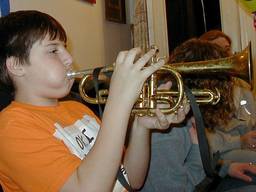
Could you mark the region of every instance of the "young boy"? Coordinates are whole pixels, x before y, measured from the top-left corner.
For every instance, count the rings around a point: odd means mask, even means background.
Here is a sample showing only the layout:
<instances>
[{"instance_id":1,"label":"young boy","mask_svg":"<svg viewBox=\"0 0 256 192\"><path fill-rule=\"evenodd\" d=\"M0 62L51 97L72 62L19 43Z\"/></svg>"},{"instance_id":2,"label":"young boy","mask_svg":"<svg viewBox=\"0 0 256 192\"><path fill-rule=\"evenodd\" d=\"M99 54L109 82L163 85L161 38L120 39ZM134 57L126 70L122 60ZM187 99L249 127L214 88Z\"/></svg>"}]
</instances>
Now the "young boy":
<instances>
[{"instance_id":1,"label":"young boy","mask_svg":"<svg viewBox=\"0 0 256 192\"><path fill-rule=\"evenodd\" d=\"M134 63L134 59L140 50L135 48L125 52L120 52L116 60L116 64L111 81L110 89L101 124L98 118L92 113L90 109L79 103L72 101L58 102L59 98L66 96L69 92L74 81L66 76L72 69L72 58L66 49L66 33L60 24L53 18L47 14L36 11L16 11L0 19L0 75L1 83L10 87L14 93L14 101L0 113L0 183L5 191L31 191L35 192L45 191L49 192L60 191L108 191L117 190L116 177L120 163L125 168L130 185L134 188L140 188L143 183L147 170L149 158L150 129L154 128L161 129L166 129L170 123L176 123L182 121L189 109L188 105L179 109L177 114L165 115L156 109L156 117L135 117L129 137L129 144L123 156L123 147L126 135L128 122L133 105L137 98L144 82L148 77L162 66L162 61L151 66L143 68L147 61L155 54L154 50L149 51Z\"/></svg>"}]
</instances>

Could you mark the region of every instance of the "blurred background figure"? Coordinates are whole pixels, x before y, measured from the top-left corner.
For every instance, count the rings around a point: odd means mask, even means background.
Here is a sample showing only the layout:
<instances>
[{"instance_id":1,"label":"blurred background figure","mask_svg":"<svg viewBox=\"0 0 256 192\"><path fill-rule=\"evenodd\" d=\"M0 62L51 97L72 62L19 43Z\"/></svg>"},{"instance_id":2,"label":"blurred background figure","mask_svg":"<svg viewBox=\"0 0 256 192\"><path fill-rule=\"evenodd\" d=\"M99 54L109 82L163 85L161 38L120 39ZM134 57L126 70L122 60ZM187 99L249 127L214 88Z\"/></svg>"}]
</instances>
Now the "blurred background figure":
<instances>
[{"instance_id":1,"label":"blurred background figure","mask_svg":"<svg viewBox=\"0 0 256 192\"><path fill-rule=\"evenodd\" d=\"M219 151L222 158L232 160L245 162L250 161L255 161L256 157L256 138L255 123L256 107L255 98L248 83L238 78L231 77L232 85L226 87L226 91L222 91L222 98L229 102L221 102L214 106L205 106L201 107L205 118L205 123L210 131L208 137L213 153ZM232 54L232 43L230 37L221 31L219 30L210 30L199 37L203 40L206 40L223 48L230 57ZM212 85L213 89L216 85Z\"/></svg>"},{"instance_id":2,"label":"blurred background figure","mask_svg":"<svg viewBox=\"0 0 256 192\"><path fill-rule=\"evenodd\" d=\"M230 37L226 34L220 30L216 29L214 29L206 32L199 37L199 39L206 40L217 45L221 47L227 52L229 56L233 55L232 48L232 42ZM251 94L253 95L252 89L248 83L242 80L237 78L233 78L234 82L236 85L247 89L250 90Z\"/></svg>"},{"instance_id":3,"label":"blurred background figure","mask_svg":"<svg viewBox=\"0 0 256 192\"><path fill-rule=\"evenodd\" d=\"M196 186L205 178L205 174L202 164L199 148L196 129L194 121L193 114L189 114L187 123L184 125L180 125L170 130L162 132L155 131L152 135L151 161L147 179L145 184L141 191L146 192L171 191L183 191L187 192L194 191ZM174 49L174 51L170 58L170 63L186 62L207 60L223 58L228 56L228 53L219 46L204 40L196 39L190 39ZM216 74L213 78L208 75L202 76L194 73L192 76L183 78L185 85L192 86L197 83L214 81L211 85L219 86L222 94L224 92L221 103L225 103L225 107L229 107L229 99L232 98L233 83L230 77L222 77L218 80L216 80ZM256 171L256 168L251 166L247 163L231 163L231 161L219 161L220 169L219 175L223 177L228 175L237 178L244 184L242 180L248 181L248 177L244 173L245 169L251 172ZM224 110L226 115L230 112L228 111L234 108L231 103L230 109Z\"/></svg>"},{"instance_id":4,"label":"blurred background figure","mask_svg":"<svg viewBox=\"0 0 256 192\"><path fill-rule=\"evenodd\" d=\"M213 30L211 30L203 34L199 37L200 39L209 41L210 42L218 45L224 49L228 54L230 57L233 53L232 52L232 42L230 37L221 31L217 29Z\"/></svg>"}]
</instances>

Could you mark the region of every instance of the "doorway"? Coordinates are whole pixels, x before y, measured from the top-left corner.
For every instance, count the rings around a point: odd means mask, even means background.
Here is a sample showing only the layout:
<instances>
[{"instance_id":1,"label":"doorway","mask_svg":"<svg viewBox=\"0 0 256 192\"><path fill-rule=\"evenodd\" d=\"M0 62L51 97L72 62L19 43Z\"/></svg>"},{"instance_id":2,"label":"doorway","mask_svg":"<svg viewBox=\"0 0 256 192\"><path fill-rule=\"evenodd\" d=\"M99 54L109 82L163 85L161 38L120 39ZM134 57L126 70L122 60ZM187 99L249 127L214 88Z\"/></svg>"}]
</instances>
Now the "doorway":
<instances>
[{"instance_id":1,"label":"doorway","mask_svg":"<svg viewBox=\"0 0 256 192\"><path fill-rule=\"evenodd\" d=\"M221 21L219 0L165 0L166 6L166 15L167 21L168 39L169 53L171 53L174 48L186 40L193 37L198 37L206 31L213 29L221 29Z\"/></svg>"}]
</instances>

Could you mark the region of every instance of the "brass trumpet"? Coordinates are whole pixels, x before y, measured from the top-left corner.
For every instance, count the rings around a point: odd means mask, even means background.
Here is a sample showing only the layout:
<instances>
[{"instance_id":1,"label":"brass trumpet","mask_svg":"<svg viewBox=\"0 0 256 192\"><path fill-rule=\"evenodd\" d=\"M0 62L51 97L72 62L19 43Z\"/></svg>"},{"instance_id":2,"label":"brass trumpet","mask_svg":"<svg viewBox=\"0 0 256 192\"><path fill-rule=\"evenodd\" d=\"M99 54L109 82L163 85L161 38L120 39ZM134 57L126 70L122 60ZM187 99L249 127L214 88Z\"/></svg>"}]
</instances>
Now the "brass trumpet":
<instances>
[{"instance_id":1,"label":"brass trumpet","mask_svg":"<svg viewBox=\"0 0 256 192\"><path fill-rule=\"evenodd\" d=\"M227 75L240 78L248 82L253 88L253 69L251 55L251 43L242 51L230 57L215 60L201 61L197 62L175 63L169 64L167 63L156 72L150 76L148 80L144 84L140 95L133 108L132 112L140 116L148 115L152 117L158 103L165 103L169 107L160 109L163 113L168 114L175 112L182 105L182 101L184 98L184 88L181 74L186 74ZM89 97L86 92L86 85L90 84L92 79L92 74L94 69L90 69L68 73L67 76L71 78L79 76L83 76L79 84L79 91L82 98L87 102L93 104L105 104L107 99L108 89L99 90L98 97L94 98ZM200 104L210 104L214 105L218 103L220 99L220 94L218 90L202 89L204 90L192 90L192 91L196 98L196 102ZM175 78L177 86L177 90L174 91L170 90L157 90L158 84L158 76L168 73ZM100 74L112 73L114 69L113 65L103 67ZM150 61L153 63L159 60L155 57Z\"/></svg>"}]
</instances>

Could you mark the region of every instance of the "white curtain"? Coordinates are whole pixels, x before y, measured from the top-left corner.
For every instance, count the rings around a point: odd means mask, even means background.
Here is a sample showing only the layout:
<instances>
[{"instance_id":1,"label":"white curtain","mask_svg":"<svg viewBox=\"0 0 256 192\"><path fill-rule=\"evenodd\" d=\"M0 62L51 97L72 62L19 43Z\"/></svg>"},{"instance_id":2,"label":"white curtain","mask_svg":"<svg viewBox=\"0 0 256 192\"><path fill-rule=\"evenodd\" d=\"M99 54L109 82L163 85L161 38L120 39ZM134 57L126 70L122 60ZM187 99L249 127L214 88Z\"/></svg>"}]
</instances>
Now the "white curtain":
<instances>
[{"instance_id":1,"label":"white curtain","mask_svg":"<svg viewBox=\"0 0 256 192\"><path fill-rule=\"evenodd\" d=\"M147 13L147 4L146 0L135 0L135 7L133 29L133 46L136 47L141 47L144 52L147 50L148 50L149 40L148 24Z\"/></svg>"},{"instance_id":2,"label":"white curtain","mask_svg":"<svg viewBox=\"0 0 256 192\"><path fill-rule=\"evenodd\" d=\"M247 9L237 0L220 0L221 16L222 29L225 33L231 37L232 41L232 43L233 51L238 52L242 50L247 46L249 42L251 42L252 48L252 56L254 72L254 93L256 93L256 59L256 30L254 26L254 23L253 14L247 11Z\"/></svg>"}]
</instances>

